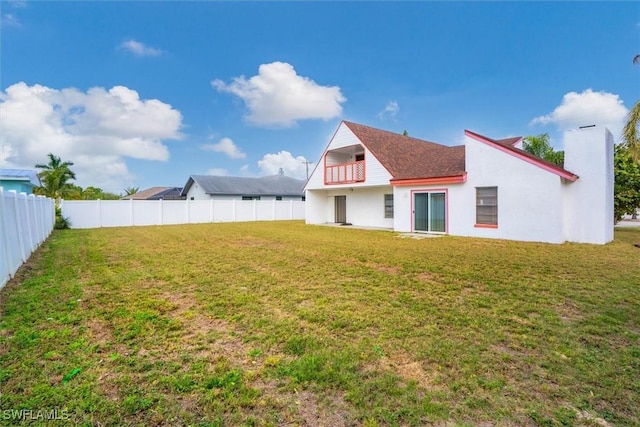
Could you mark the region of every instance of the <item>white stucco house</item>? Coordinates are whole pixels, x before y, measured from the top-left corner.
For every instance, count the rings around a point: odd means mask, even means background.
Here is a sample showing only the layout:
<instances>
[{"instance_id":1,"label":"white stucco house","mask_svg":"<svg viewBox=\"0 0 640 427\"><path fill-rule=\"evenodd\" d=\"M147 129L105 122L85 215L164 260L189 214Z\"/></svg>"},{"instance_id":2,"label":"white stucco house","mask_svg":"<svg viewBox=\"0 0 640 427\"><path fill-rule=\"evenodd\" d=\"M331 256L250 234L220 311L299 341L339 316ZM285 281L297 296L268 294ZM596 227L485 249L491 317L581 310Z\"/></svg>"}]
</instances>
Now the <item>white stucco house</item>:
<instances>
[{"instance_id":1,"label":"white stucco house","mask_svg":"<svg viewBox=\"0 0 640 427\"><path fill-rule=\"evenodd\" d=\"M547 162L522 150L522 138L494 139L466 130L464 145L446 146L350 122L344 120L338 127L306 185L306 220L307 224L348 223L358 226L382 227L401 232L419 232L554 243L573 242L603 244L613 240L613 137L606 128L591 126L568 132L564 142L565 156L564 168Z\"/></svg>"},{"instance_id":2,"label":"white stucco house","mask_svg":"<svg viewBox=\"0 0 640 427\"><path fill-rule=\"evenodd\" d=\"M287 201L304 201L304 189L305 181L279 174L278 175L259 177L243 177L200 175L191 175L182 189L181 196L189 200L264 200Z\"/></svg>"}]
</instances>

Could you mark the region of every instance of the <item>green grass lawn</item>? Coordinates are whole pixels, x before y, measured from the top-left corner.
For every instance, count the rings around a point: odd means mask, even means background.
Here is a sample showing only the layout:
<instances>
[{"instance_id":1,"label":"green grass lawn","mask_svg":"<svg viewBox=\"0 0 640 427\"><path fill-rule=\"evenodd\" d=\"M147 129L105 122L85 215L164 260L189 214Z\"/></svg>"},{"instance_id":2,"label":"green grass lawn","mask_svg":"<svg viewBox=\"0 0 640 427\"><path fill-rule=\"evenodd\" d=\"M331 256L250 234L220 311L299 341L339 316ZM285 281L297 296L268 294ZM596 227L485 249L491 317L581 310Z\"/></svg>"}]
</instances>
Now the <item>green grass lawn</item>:
<instances>
[{"instance_id":1,"label":"green grass lawn","mask_svg":"<svg viewBox=\"0 0 640 427\"><path fill-rule=\"evenodd\" d=\"M640 425L640 248L640 228L617 228L614 242L605 246L570 244L556 245L450 237L422 239L399 238L397 233L305 225L300 222L270 222L56 231L0 294L0 425L19 422L10 411L28 410L26 423L45 424L36 411L56 411L77 425L175 425L226 426L249 425L369 426L398 425Z\"/></svg>"}]
</instances>

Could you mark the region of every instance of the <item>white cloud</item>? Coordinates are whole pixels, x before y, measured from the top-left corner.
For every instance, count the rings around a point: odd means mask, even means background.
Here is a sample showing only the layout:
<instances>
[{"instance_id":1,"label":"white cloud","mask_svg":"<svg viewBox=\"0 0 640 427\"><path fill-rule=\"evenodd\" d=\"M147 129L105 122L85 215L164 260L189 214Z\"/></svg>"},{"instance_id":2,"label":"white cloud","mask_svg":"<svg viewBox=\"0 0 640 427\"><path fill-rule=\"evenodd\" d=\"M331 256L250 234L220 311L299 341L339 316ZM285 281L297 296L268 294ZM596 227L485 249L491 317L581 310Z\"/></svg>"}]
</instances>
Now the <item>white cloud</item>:
<instances>
[{"instance_id":1,"label":"white cloud","mask_svg":"<svg viewBox=\"0 0 640 427\"><path fill-rule=\"evenodd\" d=\"M233 159L242 159L246 158L246 153L242 152L234 143L230 138L222 138L219 142L211 144L205 144L201 146L202 150L224 153L229 157Z\"/></svg>"},{"instance_id":2,"label":"white cloud","mask_svg":"<svg viewBox=\"0 0 640 427\"><path fill-rule=\"evenodd\" d=\"M8 0L7 3L11 6L15 8L26 8L27 6L27 1L25 0Z\"/></svg>"},{"instance_id":3,"label":"white cloud","mask_svg":"<svg viewBox=\"0 0 640 427\"><path fill-rule=\"evenodd\" d=\"M397 113L398 113L400 109L398 103L395 101L390 101L380 113L378 113L378 117L381 121L388 117L392 119L394 122L396 119Z\"/></svg>"},{"instance_id":4,"label":"white cloud","mask_svg":"<svg viewBox=\"0 0 640 427\"><path fill-rule=\"evenodd\" d=\"M22 23L15 13L5 13L0 16L0 28L9 28L7 27L22 28ZM25 0L6 0L2 3L7 5L9 9L22 9L27 7L27 4Z\"/></svg>"},{"instance_id":5,"label":"white cloud","mask_svg":"<svg viewBox=\"0 0 640 427\"><path fill-rule=\"evenodd\" d=\"M22 23L21 22L16 15L9 13L5 13L7 14L3 14L1 18L1 22L0 22L2 27L13 27L18 28L22 27Z\"/></svg>"},{"instance_id":6,"label":"white cloud","mask_svg":"<svg viewBox=\"0 0 640 427\"><path fill-rule=\"evenodd\" d=\"M616 138L620 136L628 110L618 95L602 91L596 93L590 88L581 93L571 92L564 95L561 104L548 114L534 118L530 123L531 125L540 124L555 124L559 130L563 131L593 124L609 128Z\"/></svg>"},{"instance_id":7,"label":"white cloud","mask_svg":"<svg viewBox=\"0 0 640 427\"><path fill-rule=\"evenodd\" d=\"M52 153L66 161L73 161L78 184L84 187L90 185L117 192L131 180L124 158L129 157L138 159L166 161L169 157L169 152L162 140L181 138L182 115L170 105L154 99L141 101L137 92L119 85L107 91L103 88L92 88L85 93L73 88L58 90L39 85L28 86L23 82L8 87L5 92L0 92L0 159L6 167L32 168L37 163L46 162L46 153Z\"/></svg>"},{"instance_id":8,"label":"white cloud","mask_svg":"<svg viewBox=\"0 0 640 427\"><path fill-rule=\"evenodd\" d=\"M122 42L119 46L120 48L129 52L136 56L140 57L153 56L160 56L163 52L162 50L155 48L150 47L141 42L132 39Z\"/></svg>"},{"instance_id":9,"label":"white cloud","mask_svg":"<svg viewBox=\"0 0 640 427\"><path fill-rule=\"evenodd\" d=\"M306 167L305 163L306 159L302 156L293 157L293 155L287 151L281 151L276 154L265 154L262 159L257 162L262 175L266 175L266 176L278 174L281 167L282 168L286 176L301 179L306 179Z\"/></svg>"},{"instance_id":10,"label":"white cloud","mask_svg":"<svg viewBox=\"0 0 640 427\"><path fill-rule=\"evenodd\" d=\"M251 123L261 126L276 126L289 127L294 125L298 120L313 119L322 119L327 120L338 116L343 112L340 104L346 101L338 86L322 86L307 77L299 76L291 64L280 62L273 63L260 65L258 74L248 79L243 76L237 77L229 84L217 79L211 82L212 87L221 92L228 92L243 100L249 111L245 117Z\"/></svg>"},{"instance_id":11,"label":"white cloud","mask_svg":"<svg viewBox=\"0 0 640 427\"><path fill-rule=\"evenodd\" d=\"M230 174L229 173L226 169L222 168L211 168L213 169L209 169L206 173L206 175L221 176L227 176Z\"/></svg>"}]
</instances>

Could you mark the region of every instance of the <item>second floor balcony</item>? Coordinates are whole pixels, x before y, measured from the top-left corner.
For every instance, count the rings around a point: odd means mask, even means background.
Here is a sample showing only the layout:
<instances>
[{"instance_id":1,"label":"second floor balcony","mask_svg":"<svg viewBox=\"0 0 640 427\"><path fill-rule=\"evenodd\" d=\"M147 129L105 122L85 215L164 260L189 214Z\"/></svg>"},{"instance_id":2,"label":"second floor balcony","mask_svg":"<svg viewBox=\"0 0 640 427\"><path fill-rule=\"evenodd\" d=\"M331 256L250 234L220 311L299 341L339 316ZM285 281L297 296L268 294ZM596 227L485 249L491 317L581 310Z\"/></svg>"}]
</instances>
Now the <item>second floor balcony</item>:
<instances>
[{"instance_id":1,"label":"second floor balcony","mask_svg":"<svg viewBox=\"0 0 640 427\"><path fill-rule=\"evenodd\" d=\"M358 161L333 165L325 165L325 184L329 185L334 184L345 184L361 182L365 182L365 161L363 160Z\"/></svg>"}]
</instances>

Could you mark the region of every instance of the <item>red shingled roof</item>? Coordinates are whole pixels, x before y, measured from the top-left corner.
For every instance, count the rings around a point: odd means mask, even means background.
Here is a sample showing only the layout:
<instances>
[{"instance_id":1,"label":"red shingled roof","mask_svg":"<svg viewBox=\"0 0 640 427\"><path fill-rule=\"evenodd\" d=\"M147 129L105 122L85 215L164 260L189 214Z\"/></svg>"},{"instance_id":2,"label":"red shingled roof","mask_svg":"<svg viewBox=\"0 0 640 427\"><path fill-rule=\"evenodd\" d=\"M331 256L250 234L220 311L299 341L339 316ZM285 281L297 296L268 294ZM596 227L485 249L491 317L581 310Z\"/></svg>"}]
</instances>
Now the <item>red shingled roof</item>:
<instances>
[{"instance_id":1,"label":"red shingled roof","mask_svg":"<svg viewBox=\"0 0 640 427\"><path fill-rule=\"evenodd\" d=\"M521 138L523 137L514 137L510 138L503 139L497 140L494 141L502 145L510 146L514 146L523 139Z\"/></svg>"},{"instance_id":2,"label":"red shingled roof","mask_svg":"<svg viewBox=\"0 0 640 427\"><path fill-rule=\"evenodd\" d=\"M128 200L130 199L135 200L151 200L155 198L158 198L162 195L160 194L176 188L177 187L153 187L140 191L134 194L122 197L123 200Z\"/></svg>"},{"instance_id":3,"label":"red shingled roof","mask_svg":"<svg viewBox=\"0 0 640 427\"><path fill-rule=\"evenodd\" d=\"M362 125L346 121L342 121L358 138L375 157L389 172L394 180L401 180L460 176L465 175L465 149L463 145L451 147Z\"/></svg>"}]
</instances>

